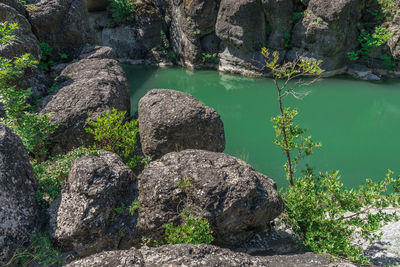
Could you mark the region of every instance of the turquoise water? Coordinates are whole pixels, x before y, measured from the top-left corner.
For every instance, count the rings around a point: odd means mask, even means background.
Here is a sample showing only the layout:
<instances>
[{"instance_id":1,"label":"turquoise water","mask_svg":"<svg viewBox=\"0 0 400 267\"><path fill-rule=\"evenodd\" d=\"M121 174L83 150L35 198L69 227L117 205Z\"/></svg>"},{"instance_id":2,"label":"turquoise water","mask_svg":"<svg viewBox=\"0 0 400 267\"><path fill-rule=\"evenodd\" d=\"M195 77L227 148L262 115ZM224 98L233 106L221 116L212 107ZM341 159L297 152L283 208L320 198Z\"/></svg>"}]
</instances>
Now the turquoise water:
<instances>
[{"instance_id":1,"label":"turquoise water","mask_svg":"<svg viewBox=\"0 0 400 267\"><path fill-rule=\"evenodd\" d=\"M289 97L285 99L287 105L299 108L298 124L309 131L315 141L320 141L323 145L313 156L306 161L319 171L339 170L346 186L355 186L366 179L381 180L389 168L400 174L400 80L393 80L385 82L367 82L343 78L328 78L302 90L307 90L311 93L301 101ZM278 113L277 95L271 79L259 78L255 79L212 71L193 71L177 68L160 68L125 66L131 89L132 112L136 111L138 100L148 91L155 88L173 89L189 93L206 104L212 107L220 114L224 124L227 143L225 153L244 159L256 169L274 179L280 188L287 185L282 168L284 161L283 153L272 143L274 132L270 118Z\"/></svg>"}]
</instances>

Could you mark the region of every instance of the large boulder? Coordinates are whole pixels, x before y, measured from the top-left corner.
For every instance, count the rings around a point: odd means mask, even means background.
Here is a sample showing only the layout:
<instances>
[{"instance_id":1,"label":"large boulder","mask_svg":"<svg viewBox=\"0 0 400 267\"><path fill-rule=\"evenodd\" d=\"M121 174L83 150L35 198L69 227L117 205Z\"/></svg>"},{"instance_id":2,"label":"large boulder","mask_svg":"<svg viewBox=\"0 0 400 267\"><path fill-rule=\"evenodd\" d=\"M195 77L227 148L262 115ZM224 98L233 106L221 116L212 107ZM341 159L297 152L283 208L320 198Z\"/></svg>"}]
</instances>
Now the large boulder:
<instances>
[{"instance_id":1,"label":"large boulder","mask_svg":"<svg viewBox=\"0 0 400 267\"><path fill-rule=\"evenodd\" d=\"M216 27L216 34L224 43L234 47L246 53L257 51L259 51L266 41L266 23L262 5L260 0L239 0L235 1L225 0L221 0Z\"/></svg>"},{"instance_id":2,"label":"large boulder","mask_svg":"<svg viewBox=\"0 0 400 267\"><path fill-rule=\"evenodd\" d=\"M140 121L140 133L142 149L144 154L153 158L158 158L165 154L174 151L180 151L186 149L201 149L218 152L222 152L225 148L225 137L223 124L217 112L213 109L202 104L189 94L172 90L155 89L148 92L139 102L138 112Z\"/></svg>"},{"instance_id":3,"label":"large boulder","mask_svg":"<svg viewBox=\"0 0 400 267\"><path fill-rule=\"evenodd\" d=\"M40 59L41 55L41 52L38 41L32 31L30 23L24 15L24 9L18 1L8 0L9 1L0 0L0 22L18 23L19 28L15 32L16 38L10 40L9 44L4 45L0 45L0 56L5 58L12 59L23 54L28 53L32 54L35 58Z\"/></svg>"},{"instance_id":4,"label":"large boulder","mask_svg":"<svg viewBox=\"0 0 400 267\"><path fill-rule=\"evenodd\" d=\"M193 215L202 217L208 220L212 228L216 244L228 246L235 246L246 240L253 234L265 230L271 221L283 211L283 203L276 190L275 182L266 176L257 172L248 164L236 158L225 154L199 150L184 150L186 151L169 153L158 160L151 163L139 176L139 201L141 206L137 226L138 232L147 237L157 240L163 237L163 225L168 222L176 223L180 221L180 216L183 209L188 209ZM178 184L185 181L187 188L178 188Z\"/></svg>"},{"instance_id":5,"label":"large boulder","mask_svg":"<svg viewBox=\"0 0 400 267\"><path fill-rule=\"evenodd\" d=\"M100 156L88 156L77 159L72 163L67 182L63 186L60 199L53 202L50 207L50 215L49 232L50 236L63 251L74 251L80 256L86 256L107 249L115 249L123 247L130 247L129 241L135 229L137 214L130 214L126 209L136 197L137 184L135 175L122 161L118 155L105 151L100 151Z\"/></svg>"},{"instance_id":6,"label":"large boulder","mask_svg":"<svg viewBox=\"0 0 400 267\"><path fill-rule=\"evenodd\" d=\"M303 17L294 27L291 43L295 49L289 55L289 60L293 59L298 54L302 54L306 52L307 56L323 60L322 66L323 70L332 71L343 68L347 62L347 53L357 47L358 43L357 38L359 34L357 27L357 23L361 17L361 13L363 5L363 1L359 0L339 0L335 1L315 0L310 0L306 11Z\"/></svg>"},{"instance_id":7,"label":"large boulder","mask_svg":"<svg viewBox=\"0 0 400 267\"><path fill-rule=\"evenodd\" d=\"M397 13L388 30L393 33L393 35L388 41L388 45L392 54L394 59L399 62L400 62L400 8L397 12Z\"/></svg>"},{"instance_id":8,"label":"large boulder","mask_svg":"<svg viewBox=\"0 0 400 267\"><path fill-rule=\"evenodd\" d=\"M329 256L311 253L306 253L295 255L283 255L267 256L263 257L259 256L252 256L248 254L235 252L230 250L209 245L168 245L157 248L148 248L112 251L103 252L68 264L67 267L78 267L82 266L89 267L101 266L108 267L121 266L119 267L140 266L189 266L208 267L231 266L237 267L241 266L298 267L330 266L355 267L353 264L339 260L336 262L332 262Z\"/></svg>"},{"instance_id":9,"label":"large boulder","mask_svg":"<svg viewBox=\"0 0 400 267\"><path fill-rule=\"evenodd\" d=\"M54 50L54 54L63 53L67 53L72 59L79 53L79 49L89 43L90 45L94 40L94 36L89 26L88 19L88 12L84 0L40 0L35 5L35 7L28 10L29 14L29 19L32 25L34 33L40 41L49 44Z\"/></svg>"},{"instance_id":10,"label":"large boulder","mask_svg":"<svg viewBox=\"0 0 400 267\"><path fill-rule=\"evenodd\" d=\"M207 36L214 33L218 10L217 8L217 0L196 0L192 1L172 1L171 16L174 18L171 22L171 26L170 30L171 34L171 42L173 50L178 57L181 64L194 68L201 61L202 49L202 40Z\"/></svg>"},{"instance_id":11,"label":"large boulder","mask_svg":"<svg viewBox=\"0 0 400 267\"><path fill-rule=\"evenodd\" d=\"M57 154L64 153L82 145L89 145L92 141L92 135L85 132L87 125L86 118L95 119L103 112L114 108L118 110L129 112L130 106L129 87L123 70L116 60L104 58L104 53L99 52L96 57L83 59L75 63L70 64L61 72L61 76L65 78L59 85L59 91L54 95L47 98L43 104L42 114L51 113L51 120L59 125L55 132L50 136L49 141L51 142L50 149L51 154ZM85 53L92 57L94 53Z\"/></svg>"},{"instance_id":12,"label":"large boulder","mask_svg":"<svg viewBox=\"0 0 400 267\"><path fill-rule=\"evenodd\" d=\"M36 202L35 194L37 183L32 170L27 153L20 138L4 125L0 123L0 219L0 265L6 264L16 249L28 241L34 230L37 221L38 209Z\"/></svg>"}]
</instances>

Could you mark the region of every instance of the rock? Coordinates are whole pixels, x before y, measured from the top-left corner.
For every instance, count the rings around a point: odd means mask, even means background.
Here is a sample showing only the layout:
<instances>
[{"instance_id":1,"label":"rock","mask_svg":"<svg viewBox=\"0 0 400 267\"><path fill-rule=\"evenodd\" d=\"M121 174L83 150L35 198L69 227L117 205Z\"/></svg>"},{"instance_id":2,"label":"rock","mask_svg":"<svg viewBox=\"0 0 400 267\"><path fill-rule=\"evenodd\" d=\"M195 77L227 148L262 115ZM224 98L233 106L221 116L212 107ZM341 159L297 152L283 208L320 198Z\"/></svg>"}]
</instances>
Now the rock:
<instances>
[{"instance_id":1,"label":"rock","mask_svg":"<svg viewBox=\"0 0 400 267\"><path fill-rule=\"evenodd\" d=\"M364 65L353 63L349 65L349 67L347 73L355 78L367 81L379 81L380 79L378 76L373 73L371 69Z\"/></svg>"},{"instance_id":2,"label":"rock","mask_svg":"<svg viewBox=\"0 0 400 267\"><path fill-rule=\"evenodd\" d=\"M395 17L388 29L388 31L393 33L393 35L388 41L388 45L390 49L391 53L396 61L400 61L400 8L397 12Z\"/></svg>"},{"instance_id":3,"label":"rock","mask_svg":"<svg viewBox=\"0 0 400 267\"><path fill-rule=\"evenodd\" d=\"M59 125L59 126L49 139L51 143L49 148L52 155L68 152L74 148L84 145L90 145L92 142L92 135L85 132L84 128L87 127L86 118L95 119L103 112L114 108L121 111L127 111L129 115L130 106L129 87L124 72L116 60L100 58L88 58L69 65L61 72L61 76L65 77L65 81L59 84L59 91L54 95L46 99L47 103L40 103L44 107L41 111L42 114L51 113L51 120Z\"/></svg>"},{"instance_id":4,"label":"rock","mask_svg":"<svg viewBox=\"0 0 400 267\"><path fill-rule=\"evenodd\" d=\"M62 188L61 198L51 204L49 212L50 216L49 231L50 237L65 251L72 250L80 256L86 256L105 249L109 250L131 245L126 245L135 230L136 214L132 216L123 208L119 214L115 208L128 207L136 197L136 178L133 173L122 161L118 155L105 151L101 151L99 157L93 156L81 157L72 163L67 183Z\"/></svg>"},{"instance_id":5,"label":"rock","mask_svg":"<svg viewBox=\"0 0 400 267\"><path fill-rule=\"evenodd\" d=\"M38 219L38 207L36 203L35 195L37 184L27 153L20 138L4 125L0 123L0 218L0 265L6 264L16 249L20 247L27 241L34 232L36 223Z\"/></svg>"},{"instance_id":6,"label":"rock","mask_svg":"<svg viewBox=\"0 0 400 267\"><path fill-rule=\"evenodd\" d=\"M138 176L139 184L139 201L141 205L137 226L138 232L147 237L157 240L161 239L164 233L163 224L170 222L177 223L180 219L180 214L186 207L194 216L200 216L208 220L212 228L216 244L227 246L234 246L243 242L253 234L265 230L270 222L283 211L283 203L276 190L275 182L266 176L256 172L250 165L238 159L225 154L198 150L187 150L180 152L172 152L153 162ZM190 181L188 188L184 189L178 189L176 185L188 177Z\"/></svg>"},{"instance_id":7,"label":"rock","mask_svg":"<svg viewBox=\"0 0 400 267\"><path fill-rule=\"evenodd\" d=\"M57 55L59 53L66 53L72 58L79 54L80 48L94 41L94 36L89 26L88 19L88 12L84 0L40 0L35 4L36 8L28 10L29 14L29 19L33 28L33 30L39 41L47 43L54 49L52 54Z\"/></svg>"},{"instance_id":8,"label":"rock","mask_svg":"<svg viewBox=\"0 0 400 267\"><path fill-rule=\"evenodd\" d=\"M266 43L266 24L262 6L260 0L239 0L235 1L225 0L221 0L216 26L216 35L227 45L235 47L245 53L248 53L256 51L261 51L261 47Z\"/></svg>"},{"instance_id":9,"label":"rock","mask_svg":"<svg viewBox=\"0 0 400 267\"><path fill-rule=\"evenodd\" d=\"M225 148L225 137L223 124L217 112L213 109L202 104L189 94L172 90L155 89L148 92L144 97L140 99L138 111L140 122L140 131L141 143L143 152L146 156L150 156L154 159L173 151L180 151L186 149L201 149L218 152L222 152Z\"/></svg>"},{"instance_id":10,"label":"rock","mask_svg":"<svg viewBox=\"0 0 400 267\"><path fill-rule=\"evenodd\" d=\"M28 53L32 54L36 59L40 59L41 55L41 52L38 41L35 36L32 32L30 23L24 15L25 12L19 3L15 3L18 1L7 0L7 1L2 0L0 3L0 22L18 23L19 29L15 31L16 38L10 40L9 44L3 45L0 46L0 56L9 59Z\"/></svg>"},{"instance_id":11,"label":"rock","mask_svg":"<svg viewBox=\"0 0 400 267\"><path fill-rule=\"evenodd\" d=\"M262 0L262 2L267 21L271 32L268 38L267 47L274 50L284 50L286 44L288 44L293 24L293 14L294 8L292 0Z\"/></svg>"},{"instance_id":12,"label":"rock","mask_svg":"<svg viewBox=\"0 0 400 267\"><path fill-rule=\"evenodd\" d=\"M26 15L26 11L24 6L20 1L16 0L0 0L0 4L1 3L8 6L13 8L19 12L22 16L24 16Z\"/></svg>"},{"instance_id":13,"label":"rock","mask_svg":"<svg viewBox=\"0 0 400 267\"><path fill-rule=\"evenodd\" d=\"M295 49L298 48L300 53L305 52L310 56L323 60L322 67L325 71L333 71L343 68L347 62L347 52L352 50L358 46L357 40L359 33L357 29L357 23L361 17L361 10L364 2L360 0L340 0L336 1L314 0L310 0L305 14L301 20L297 22L293 29L293 34L291 39L291 43Z\"/></svg>"},{"instance_id":14,"label":"rock","mask_svg":"<svg viewBox=\"0 0 400 267\"><path fill-rule=\"evenodd\" d=\"M93 46L89 47L82 49L81 54L79 57L79 59L95 59L93 58L102 59L116 59L116 56L114 51L111 47L101 46Z\"/></svg>"},{"instance_id":15,"label":"rock","mask_svg":"<svg viewBox=\"0 0 400 267\"><path fill-rule=\"evenodd\" d=\"M103 266L107 267L118 266L124 267L133 266L201 266L208 267L231 266L252 266L285 267L289 266L293 267L336 266L356 267L355 265L343 261L331 262L329 256L309 253L294 255L281 255L261 257L252 256L248 254L233 252L229 250L209 245L181 245L167 245L156 248L143 248L138 250L133 248L129 250L110 251L104 252L70 263L67 267L88 266L86 267Z\"/></svg>"},{"instance_id":16,"label":"rock","mask_svg":"<svg viewBox=\"0 0 400 267\"><path fill-rule=\"evenodd\" d=\"M106 10L107 6L109 5L109 1L105 0L86 0L85 2L88 10L89 12L102 11Z\"/></svg>"},{"instance_id":17,"label":"rock","mask_svg":"<svg viewBox=\"0 0 400 267\"><path fill-rule=\"evenodd\" d=\"M193 1L172 1L171 15L174 19L172 20L170 29L171 35L171 43L173 50L178 57L180 64L192 68L194 68L201 63L202 47L201 42L202 38L215 32L215 23L217 19L217 0L195 0Z\"/></svg>"}]
</instances>

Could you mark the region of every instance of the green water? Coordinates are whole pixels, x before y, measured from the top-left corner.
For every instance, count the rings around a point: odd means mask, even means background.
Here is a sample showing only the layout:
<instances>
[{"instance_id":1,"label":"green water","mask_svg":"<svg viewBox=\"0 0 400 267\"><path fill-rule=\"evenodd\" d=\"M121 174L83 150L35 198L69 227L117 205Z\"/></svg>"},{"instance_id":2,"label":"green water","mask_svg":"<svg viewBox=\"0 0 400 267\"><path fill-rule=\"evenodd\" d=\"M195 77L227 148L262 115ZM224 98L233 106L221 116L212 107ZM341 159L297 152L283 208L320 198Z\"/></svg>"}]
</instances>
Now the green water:
<instances>
[{"instance_id":1,"label":"green water","mask_svg":"<svg viewBox=\"0 0 400 267\"><path fill-rule=\"evenodd\" d=\"M366 82L343 78L329 78L321 81L308 88L310 94L302 100L297 100L290 97L285 100L288 105L299 108L299 125L309 130L315 141L319 141L324 145L307 162L319 171L332 170L339 170L346 186L356 186L367 178L378 180L382 179L388 168L400 174L400 80L392 80L388 82ZM275 135L269 119L278 113L277 96L271 79L255 79L212 71L199 71L193 72L178 68L157 68L125 66L131 89L132 111L136 111L138 100L149 90L155 88L174 89L189 93L213 108L220 114L224 124L227 143L225 153L244 159L257 170L269 176L276 181L279 187L287 185L282 168L284 161L283 153L271 143Z\"/></svg>"}]
</instances>

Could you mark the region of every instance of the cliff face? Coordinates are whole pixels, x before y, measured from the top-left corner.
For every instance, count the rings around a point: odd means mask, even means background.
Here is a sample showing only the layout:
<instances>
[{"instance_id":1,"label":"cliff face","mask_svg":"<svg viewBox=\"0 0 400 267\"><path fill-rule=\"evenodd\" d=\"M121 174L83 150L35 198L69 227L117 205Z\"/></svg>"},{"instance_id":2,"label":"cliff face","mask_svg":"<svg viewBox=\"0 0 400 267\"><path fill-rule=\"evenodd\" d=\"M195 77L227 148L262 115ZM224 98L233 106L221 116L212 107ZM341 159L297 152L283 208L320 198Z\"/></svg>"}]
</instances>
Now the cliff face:
<instances>
[{"instance_id":1,"label":"cliff face","mask_svg":"<svg viewBox=\"0 0 400 267\"><path fill-rule=\"evenodd\" d=\"M178 64L192 68L212 67L220 70L255 75L262 73L264 60L260 53L261 47L267 47L273 50L278 50L285 60L290 60L299 55L323 60L323 67L329 75L345 72L349 64L355 64L349 58L349 53L359 51L361 47L359 36L363 32L372 36L376 27L383 27L393 36L373 53L360 55L358 62L365 65L375 59L374 67L378 69L391 69L383 74L398 76L399 62L400 14L395 12L400 4L399 0L388 7L387 1L375 0L261 0L179 0L169 1L169 5L151 0L149 1L140 1L139 6L152 7L152 16L157 25L157 30L163 30L169 38L171 48L175 55L174 59ZM148 32L145 26L146 16L138 12L135 26L131 25L133 33ZM103 34L111 29L92 20L92 26L102 33L98 41L104 44L110 44L109 39ZM143 39L135 38L136 47L145 41L145 48L155 47L163 41L153 37L152 43L146 42L146 34L142 34ZM140 53L136 53L128 59L150 59L155 53L147 53L145 57ZM127 37L118 40L123 42Z\"/></svg>"}]
</instances>

